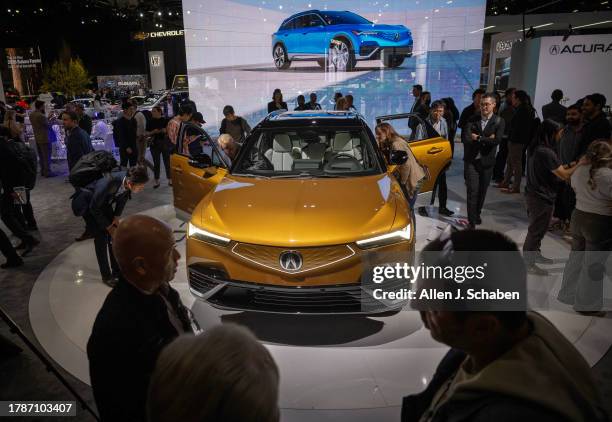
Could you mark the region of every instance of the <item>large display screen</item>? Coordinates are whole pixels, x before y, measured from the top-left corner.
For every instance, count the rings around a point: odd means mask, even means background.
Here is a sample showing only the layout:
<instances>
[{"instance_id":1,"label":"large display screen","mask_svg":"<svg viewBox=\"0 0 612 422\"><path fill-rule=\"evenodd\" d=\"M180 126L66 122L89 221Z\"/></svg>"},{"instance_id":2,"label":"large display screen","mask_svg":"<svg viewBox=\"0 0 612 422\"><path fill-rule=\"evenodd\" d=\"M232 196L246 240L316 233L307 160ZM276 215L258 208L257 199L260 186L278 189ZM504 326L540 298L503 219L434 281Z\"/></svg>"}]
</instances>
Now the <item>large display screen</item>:
<instances>
[{"instance_id":1,"label":"large display screen","mask_svg":"<svg viewBox=\"0 0 612 422\"><path fill-rule=\"evenodd\" d=\"M253 126L267 114L273 91L280 88L289 111L295 109L298 95L304 95L308 102L310 93L315 93L322 109L334 109L334 93L354 96L354 107L373 125L376 116L410 111L414 100L410 92L413 84L421 84L433 98L453 97L459 109L471 102L471 92L479 86L485 6L485 0L334 0L183 0L185 35L190 96L204 116L209 130L214 133L221 123L223 106L230 105Z\"/></svg>"}]
</instances>

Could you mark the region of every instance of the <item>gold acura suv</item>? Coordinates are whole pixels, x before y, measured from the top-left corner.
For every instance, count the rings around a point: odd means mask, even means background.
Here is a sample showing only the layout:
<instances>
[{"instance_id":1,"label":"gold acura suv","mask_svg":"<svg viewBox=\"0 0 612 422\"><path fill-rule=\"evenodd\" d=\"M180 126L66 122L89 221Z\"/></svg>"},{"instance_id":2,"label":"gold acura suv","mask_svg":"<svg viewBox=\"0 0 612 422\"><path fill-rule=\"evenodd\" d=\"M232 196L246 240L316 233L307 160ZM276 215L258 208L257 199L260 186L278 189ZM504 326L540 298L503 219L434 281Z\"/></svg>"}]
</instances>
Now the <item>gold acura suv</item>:
<instances>
[{"instance_id":1,"label":"gold acura suv","mask_svg":"<svg viewBox=\"0 0 612 422\"><path fill-rule=\"evenodd\" d=\"M285 313L361 313L368 308L363 302L362 274L366 266L394 254L410 255L415 243L413 214L394 173L396 166L406 161L406 152L393 153L388 164L379 149L373 134L361 115L351 112L274 112L255 127L232 164L203 130L196 126L184 123L178 136L178 150L187 153L172 155L171 162L175 207L178 215L188 222L186 260L191 293L218 308ZM402 134L408 129L408 119L416 119L425 127L426 139L407 139L418 160L429 168L431 176L421 191L431 190L439 174L450 165L451 153L449 141L440 137L430 125L415 115L404 114L380 117L377 121L388 121Z\"/></svg>"}]
</instances>

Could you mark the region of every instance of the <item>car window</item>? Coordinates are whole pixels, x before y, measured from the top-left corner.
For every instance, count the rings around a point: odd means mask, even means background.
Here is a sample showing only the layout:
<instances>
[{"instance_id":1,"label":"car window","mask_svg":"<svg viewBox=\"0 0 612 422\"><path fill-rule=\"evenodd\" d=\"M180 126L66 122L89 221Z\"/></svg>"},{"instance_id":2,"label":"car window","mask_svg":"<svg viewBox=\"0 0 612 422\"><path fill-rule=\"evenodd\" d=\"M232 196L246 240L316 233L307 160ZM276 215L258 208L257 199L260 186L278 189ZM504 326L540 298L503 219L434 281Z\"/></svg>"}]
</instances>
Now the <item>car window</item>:
<instances>
[{"instance_id":1,"label":"car window","mask_svg":"<svg viewBox=\"0 0 612 422\"><path fill-rule=\"evenodd\" d=\"M314 14L304 15L304 26L307 27L317 27L323 25L324 25L324 23L318 15Z\"/></svg>"},{"instance_id":2,"label":"car window","mask_svg":"<svg viewBox=\"0 0 612 422\"><path fill-rule=\"evenodd\" d=\"M302 129L264 129L254 132L244 145L232 172L236 174L259 175L273 177L336 177L378 174L381 170L373 140L363 128L340 127L310 127Z\"/></svg>"},{"instance_id":3,"label":"car window","mask_svg":"<svg viewBox=\"0 0 612 422\"><path fill-rule=\"evenodd\" d=\"M177 144L178 151L183 155L193 158L201 154L206 154L211 158L213 166L222 167L228 167L226 161L222 158L220 153L217 148L216 143L207 133L204 129L192 124L185 124L181 129L179 142Z\"/></svg>"},{"instance_id":4,"label":"car window","mask_svg":"<svg viewBox=\"0 0 612 422\"><path fill-rule=\"evenodd\" d=\"M328 25L351 24L372 24L372 22L354 13L350 12L325 12L321 14L323 18Z\"/></svg>"},{"instance_id":5,"label":"car window","mask_svg":"<svg viewBox=\"0 0 612 422\"><path fill-rule=\"evenodd\" d=\"M401 117L401 118L385 120L385 122L391 125L400 136L409 142L413 142L426 139L434 138L439 136L433 127L419 116L415 115Z\"/></svg>"},{"instance_id":6,"label":"car window","mask_svg":"<svg viewBox=\"0 0 612 422\"><path fill-rule=\"evenodd\" d=\"M294 28L295 20L296 19L291 19L286 22L280 27L280 30L289 30Z\"/></svg>"},{"instance_id":7,"label":"car window","mask_svg":"<svg viewBox=\"0 0 612 422\"><path fill-rule=\"evenodd\" d=\"M298 29L307 27L308 25L309 20L308 15L304 15L294 19L295 24L294 25L294 29Z\"/></svg>"}]
</instances>

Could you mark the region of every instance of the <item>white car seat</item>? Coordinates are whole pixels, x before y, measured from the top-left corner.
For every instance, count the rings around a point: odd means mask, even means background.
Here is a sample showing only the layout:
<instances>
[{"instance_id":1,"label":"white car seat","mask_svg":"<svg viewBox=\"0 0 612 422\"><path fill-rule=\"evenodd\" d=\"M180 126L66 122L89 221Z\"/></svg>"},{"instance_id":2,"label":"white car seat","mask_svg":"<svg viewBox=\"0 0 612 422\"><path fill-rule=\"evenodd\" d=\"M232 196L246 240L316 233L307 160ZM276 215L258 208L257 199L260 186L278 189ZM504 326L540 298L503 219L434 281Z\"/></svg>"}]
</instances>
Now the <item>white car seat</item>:
<instances>
[{"instance_id":1,"label":"white car seat","mask_svg":"<svg viewBox=\"0 0 612 422\"><path fill-rule=\"evenodd\" d=\"M265 152L265 156L273 165L275 171L292 171L293 160L292 153L293 145L290 137L286 134L275 134L273 141L273 146Z\"/></svg>"},{"instance_id":2,"label":"white car seat","mask_svg":"<svg viewBox=\"0 0 612 422\"><path fill-rule=\"evenodd\" d=\"M333 155L342 153L350 155L361 161L362 159L361 145L361 141L359 137L352 137L350 132L337 132L334 138L332 139L330 149L326 154L326 161L328 161Z\"/></svg>"}]
</instances>

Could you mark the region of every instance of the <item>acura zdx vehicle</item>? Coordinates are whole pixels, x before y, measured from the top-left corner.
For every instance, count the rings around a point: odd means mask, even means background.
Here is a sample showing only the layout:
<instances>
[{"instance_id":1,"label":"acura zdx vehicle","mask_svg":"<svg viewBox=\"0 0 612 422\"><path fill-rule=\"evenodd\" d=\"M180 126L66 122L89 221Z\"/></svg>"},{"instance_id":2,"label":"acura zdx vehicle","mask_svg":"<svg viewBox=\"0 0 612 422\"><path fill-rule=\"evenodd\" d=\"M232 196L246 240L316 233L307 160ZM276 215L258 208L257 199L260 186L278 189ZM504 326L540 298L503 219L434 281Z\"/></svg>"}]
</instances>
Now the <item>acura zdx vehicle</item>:
<instances>
[{"instance_id":1,"label":"acura zdx vehicle","mask_svg":"<svg viewBox=\"0 0 612 422\"><path fill-rule=\"evenodd\" d=\"M292 112L280 111L271 114L254 128L232 163L201 128L188 123L183 125L178 136L179 152L185 143L199 142L200 149L189 148L193 156L174 154L171 158L175 208L178 216L188 221L186 257L190 290L196 296L218 308L286 313L364 313L362 278L365 266L376 258L399 253L405 260L415 246L415 227L408 201L395 176L397 164L406 162L406 151L392 153L388 163L379 148L371 130L359 114L351 112ZM421 163L429 168L431 177L423 186L424 191L431 190L438 175L450 164L451 150L448 140L441 138L427 122L419 120L426 128L425 139L411 139L409 145ZM415 114L380 117L378 121L403 122L397 125L407 128L407 119L420 119Z\"/></svg>"},{"instance_id":2,"label":"acura zdx vehicle","mask_svg":"<svg viewBox=\"0 0 612 422\"><path fill-rule=\"evenodd\" d=\"M293 61L317 61L321 67L337 70L352 70L359 60L381 60L386 67L394 68L400 66L406 57L412 56L413 42L411 31L402 25L376 24L352 12L346 11L330 11L311 10L293 15L282 22L277 32L272 35L272 53L276 69L288 69Z\"/></svg>"}]
</instances>

